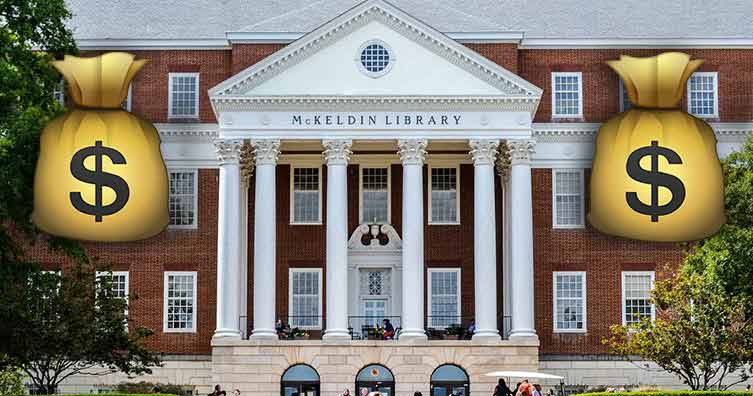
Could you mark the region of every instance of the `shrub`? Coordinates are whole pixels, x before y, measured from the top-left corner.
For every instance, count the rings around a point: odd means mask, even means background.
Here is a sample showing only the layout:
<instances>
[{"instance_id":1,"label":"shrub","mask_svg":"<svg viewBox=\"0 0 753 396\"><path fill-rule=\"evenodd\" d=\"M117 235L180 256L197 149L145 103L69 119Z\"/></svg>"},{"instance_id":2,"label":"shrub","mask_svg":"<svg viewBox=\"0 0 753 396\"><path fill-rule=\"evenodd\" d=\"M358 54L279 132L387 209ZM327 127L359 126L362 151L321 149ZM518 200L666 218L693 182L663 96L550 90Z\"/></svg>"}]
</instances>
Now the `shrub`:
<instances>
[{"instance_id":1,"label":"shrub","mask_svg":"<svg viewBox=\"0 0 753 396\"><path fill-rule=\"evenodd\" d=\"M159 394L180 395L184 395L186 387L180 385L172 384L153 383L145 381L143 381L136 383L132 383L124 382L117 385L115 389L117 393L132 395L135 394Z\"/></svg>"},{"instance_id":2,"label":"shrub","mask_svg":"<svg viewBox=\"0 0 753 396\"><path fill-rule=\"evenodd\" d=\"M0 372L0 396L15 396L27 394L23 379L23 375L20 370L14 367L8 367L1 371Z\"/></svg>"},{"instance_id":3,"label":"shrub","mask_svg":"<svg viewBox=\"0 0 753 396\"><path fill-rule=\"evenodd\" d=\"M621 392L597 392L583 393L577 396L751 396L753 393L741 391L698 391L683 390L679 391L651 391Z\"/></svg>"}]
</instances>

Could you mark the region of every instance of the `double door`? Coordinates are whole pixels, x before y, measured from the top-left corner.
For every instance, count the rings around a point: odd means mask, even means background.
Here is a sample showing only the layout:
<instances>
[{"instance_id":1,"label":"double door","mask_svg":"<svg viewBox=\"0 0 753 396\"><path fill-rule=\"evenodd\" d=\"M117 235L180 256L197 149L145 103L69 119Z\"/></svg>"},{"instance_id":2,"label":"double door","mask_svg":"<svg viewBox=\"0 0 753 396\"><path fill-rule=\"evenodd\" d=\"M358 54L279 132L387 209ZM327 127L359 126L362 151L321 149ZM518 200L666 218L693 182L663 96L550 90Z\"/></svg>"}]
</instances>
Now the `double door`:
<instances>
[{"instance_id":1,"label":"double door","mask_svg":"<svg viewBox=\"0 0 753 396\"><path fill-rule=\"evenodd\" d=\"M469 387L468 384L460 383L448 383L444 384L431 384L431 396L468 396Z\"/></svg>"}]
</instances>

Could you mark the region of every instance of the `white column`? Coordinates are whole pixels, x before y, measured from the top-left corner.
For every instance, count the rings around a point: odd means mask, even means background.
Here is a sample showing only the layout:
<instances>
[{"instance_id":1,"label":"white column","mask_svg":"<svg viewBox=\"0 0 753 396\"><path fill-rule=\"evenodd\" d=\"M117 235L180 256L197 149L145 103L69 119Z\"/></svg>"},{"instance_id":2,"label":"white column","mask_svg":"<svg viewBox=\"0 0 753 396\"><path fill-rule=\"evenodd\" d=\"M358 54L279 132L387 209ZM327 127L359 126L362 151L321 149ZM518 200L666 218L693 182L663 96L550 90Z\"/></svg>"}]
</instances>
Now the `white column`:
<instances>
[{"instance_id":1,"label":"white column","mask_svg":"<svg viewBox=\"0 0 753 396\"><path fill-rule=\"evenodd\" d=\"M240 338L240 332L238 328L238 315L240 298L237 278L239 274L240 254L239 218L240 182L240 174L239 159L242 142L235 140L218 140L214 142L219 163L218 233L217 264L217 289L216 326L214 337L225 337Z\"/></svg>"},{"instance_id":2,"label":"white column","mask_svg":"<svg viewBox=\"0 0 753 396\"><path fill-rule=\"evenodd\" d=\"M256 167L255 178L254 264L253 291L254 295L253 308L253 329L251 338L277 338L275 327L275 319L276 262L276 165L280 150L280 141L276 139L252 140L254 151Z\"/></svg>"},{"instance_id":3,"label":"white column","mask_svg":"<svg viewBox=\"0 0 753 396\"><path fill-rule=\"evenodd\" d=\"M427 141L422 139L399 140L399 152L403 165L403 204L402 213L403 239L402 266L403 270L402 289L402 311L400 340L427 339L424 327L424 224L423 201L423 164L425 160Z\"/></svg>"},{"instance_id":4,"label":"white column","mask_svg":"<svg viewBox=\"0 0 753 396\"><path fill-rule=\"evenodd\" d=\"M499 329L502 336L505 337L509 331L509 325L512 307L512 293L510 249L510 203L511 199L510 184L510 167L509 150L505 142L500 148L500 155L496 166L500 177L500 181L502 189L502 224L500 228L502 233L502 258L503 263L502 268L503 282L502 286L503 310L503 315L502 328Z\"/></svg>"},{"instance_id":5,"label":"white column","mask_svg":"<svg viewBox=\"0 0 753 396\"><path fill-rule=\"evenodd\" d=\"M248 330L248 324L251 320L248 316L248 303L247 299L248 293L248 213L249 191L250 179L253 172L253 162L251 146L247 143L241 148L240 166L241 186L240 207L239 211L240 215L240 269L238 282L240 287L239 318L244 319L239 322L241 334L245 334Z\"/></svg>"},{"instance_id":6,"label":"white column","mask_svg":"<svg viewBox=\"0 0 753 396\"><path fill-rule=\"evenodd\" d=\"M348 211L347 192L347 165L350 158L352 141L348 140L323 140L323 145L325 149L323 154L327 165L327 189L326 252L326 308L327 312L324 339L351 339L348 330L348 273L347 250L348 239L347 220Z\"/></svg>"},{"instance_id":7,"label":"white column","mask_svg":"<svg viewBox=\"0 0 753 396\"><path fill-rule=\"evenodd\" d=\"M494 341L500 339L497 323L497 297L496 242L494 184L494 164L497 156L499 140L473 140L469 142L471 149L470 153L474 162L474 260L475 312L476 330L473 336L474 340Z\"/></svg>"},{"instance_id":8,"label":"white column","mask_svg":"<svg viewBox=\"0 0 753 396\"><path fill-rule=\"evenodd\" d=\"M511 140L507 142L510 148L511 168L510 174L511 200L511 226L510 239L512 270L512 294L514 300L512 304L512 325L511 338L537 338L534 325L533 260L532 194L531 175L531 156L534 151L535 142L531 140Z\"/></svg>"}]
</instances>

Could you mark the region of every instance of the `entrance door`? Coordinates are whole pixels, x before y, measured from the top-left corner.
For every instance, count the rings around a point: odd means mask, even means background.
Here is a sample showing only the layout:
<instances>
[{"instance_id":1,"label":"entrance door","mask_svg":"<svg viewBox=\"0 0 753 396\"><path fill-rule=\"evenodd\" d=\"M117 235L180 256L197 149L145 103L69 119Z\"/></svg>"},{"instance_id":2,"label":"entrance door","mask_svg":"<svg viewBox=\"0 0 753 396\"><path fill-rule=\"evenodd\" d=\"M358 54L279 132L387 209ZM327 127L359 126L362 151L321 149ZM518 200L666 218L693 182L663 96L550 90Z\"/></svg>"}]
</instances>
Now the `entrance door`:
<instances>
[{"instance_id":1,"label":"entrance door","mask_svg":"<svg viewBox=\"0 0 753 396\"><path fill-rule=\"evenodd\" d=\"M306 384L300 383L298 384L286 384L283 388L283 396L319 396L319 384Z\"/></svg>"},{"instance_id":2,"label":"entrance door","mask_svg":"<svg viewBox=\"0 0 753 396\"><path fill-rule=\"evenodd\" d=\"M467 384L440 384L432 385L432 391L431 396L467 396Z\"/></svg>"},{"instance_id":3,"label":"entrance door","mask_svg":"<svg viewBox=\"0 0 753 396\"><path fill-rule=\"evenodd\" d=\"M380 327L383 319L387 318L388 314L387 307L388 299L384 298L385 299L366 299L362 301L362 310L364 318L364 325L372 327Z\"/></svg>"}]
</instances>

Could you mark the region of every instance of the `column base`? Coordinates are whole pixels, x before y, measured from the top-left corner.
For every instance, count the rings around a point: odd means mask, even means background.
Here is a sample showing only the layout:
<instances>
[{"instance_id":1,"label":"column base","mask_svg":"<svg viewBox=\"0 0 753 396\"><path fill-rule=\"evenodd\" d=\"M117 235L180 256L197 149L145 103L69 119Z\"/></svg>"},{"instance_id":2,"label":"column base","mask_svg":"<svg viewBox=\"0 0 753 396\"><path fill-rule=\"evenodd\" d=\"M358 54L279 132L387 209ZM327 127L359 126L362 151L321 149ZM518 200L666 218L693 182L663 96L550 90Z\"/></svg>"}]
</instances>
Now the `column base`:
<instances>
[{"instance_id":1,"label":"column base","mask_svg":"<svg viewBox=\"0 0 753 396\"><path fill-rule=\"evenodd\" d=\"M509 340L517 340L521 341L534 340L538 341L538 337L534 329L514 329L510 331Z\"/></svg>"},{"instance_id":2,"label":"column base","mask_svg":"<svg viewBox=\"0 0 753 396\"><path fill-rule=\"evenodd\" d=\"M249 339L254 340L269 340L271 339L278 340L279 338L275 330L271 329L254 329Z\"/></svg>"},{"instance_id":3,"label":"column base","mask_svg":"<svg viewBox=\"0 0 753 396\"><path fill-rule=\"evenodd\" d=\"M492 342L501 341L501 337L498 330L492 329L477 329L472 337L472 341L477 342Z\"/></svg>"},{"instance_id":4,"label":"column base","mask_svg":"<svg viewBox=\"0 0 753 396\"><path fill-rule=\"evenodd\" d=\"M398 341L403 342L424 341L428 340L426 332L422 329L402 329L399 335Z\"/></svg>"},{"instance_id":5,"label":"column base","mask_svg":"<svg viewBox=\"0 0 753 396\"><path fill-rule=\"evenodd\" d=\"M350 333L345 329L326 329L322 338L322 339L326 341L333 340L351 340L352 338Z\"/></svg>"},{"instance_id":6,"label":"column base","mask_svg":"<svg viewBox=\"0 0 753 396\"><path fill-rule=\"evenodd\" d=\"M213 338L228 338L241 339L241 334L239 330L237 329L216 329L213 335Z\"/></svg>"}]
</instances>

